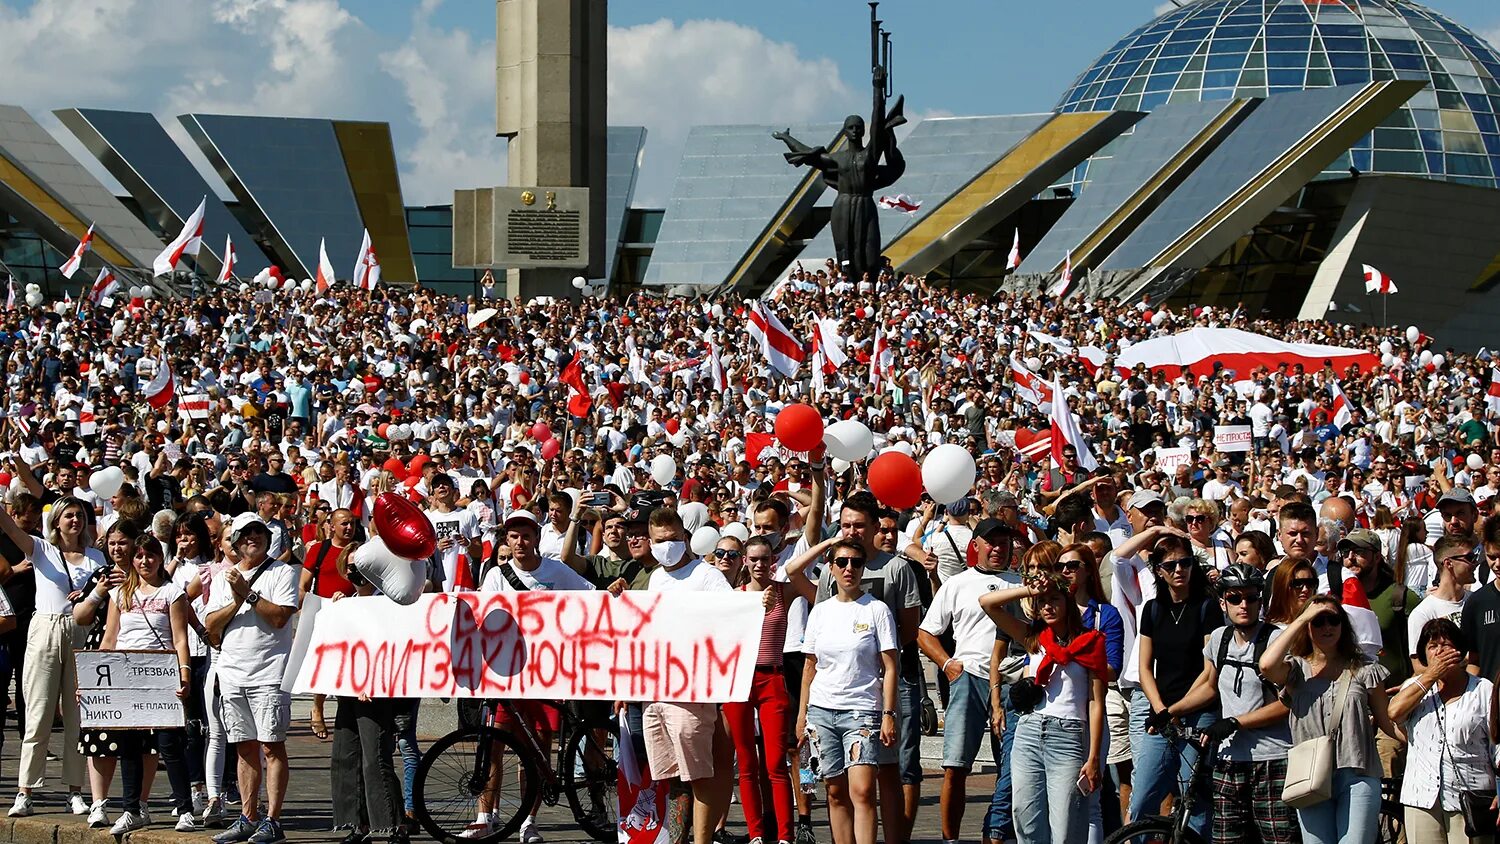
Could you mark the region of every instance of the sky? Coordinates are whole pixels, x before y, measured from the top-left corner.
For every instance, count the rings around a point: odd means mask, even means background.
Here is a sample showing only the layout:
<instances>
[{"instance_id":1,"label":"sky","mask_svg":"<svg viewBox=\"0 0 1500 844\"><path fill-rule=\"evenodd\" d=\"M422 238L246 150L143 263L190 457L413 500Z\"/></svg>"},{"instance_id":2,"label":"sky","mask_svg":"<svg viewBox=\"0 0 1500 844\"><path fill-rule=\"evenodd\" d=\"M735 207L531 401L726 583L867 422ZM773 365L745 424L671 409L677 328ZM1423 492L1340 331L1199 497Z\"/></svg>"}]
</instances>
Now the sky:
<instances>
[{"instance_id":1,"label":"sky","mask_svg":"<svg viewBox=\"0 0 1500 844\"><path fill-rule=\"evenodd\" d=\"M208 168L174 118L188 112L305 116L384 121L391 125L407 204L448 204L454 189L505 182L504 141L494 137L494 4L488 0L0 0L0 102L24 106L81 161L103 176L103 171L50 113L54 108L91 107L154 112L203 170ZM608 120L615 125L644 125L649 133L635 205L665 205L689 127L702 124L831 121L869 109L868 6L859 0L616 0L610 4ZM1118 38L1169 8L1170 0L1056 0L1022 3L993 0L885 0L879 10L895 41L894 81L911 117L1023 113L1049 110L1075 77ZM1500 44L1500 4L1492 0L1429 0L1427 5Z\"/></svg>"}]
</instances>

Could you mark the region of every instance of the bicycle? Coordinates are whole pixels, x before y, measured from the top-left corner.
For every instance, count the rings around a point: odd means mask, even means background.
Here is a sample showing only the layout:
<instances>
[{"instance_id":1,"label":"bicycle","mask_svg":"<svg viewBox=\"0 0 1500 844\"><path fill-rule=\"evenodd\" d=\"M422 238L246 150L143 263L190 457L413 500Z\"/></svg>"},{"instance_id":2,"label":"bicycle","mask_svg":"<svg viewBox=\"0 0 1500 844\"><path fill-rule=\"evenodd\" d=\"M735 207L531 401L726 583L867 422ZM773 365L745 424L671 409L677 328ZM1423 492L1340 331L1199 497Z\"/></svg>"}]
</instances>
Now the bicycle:
<instances>
[{"instance_id":1,"label":"bicycle","mask_svg":"<svg viewBox=\"0 0 1500 844\"><path fill-rule=\"evenodd\" d=\"M556 766L537 731L510 700L482 702L478 726L461 728L438 739L421 758L413 783L413 813L426 831L442 844L494 844L515 834L525 819L543 804L556 807L564 793L578 825L598 842L617 841L618 810L617 771L614 752L619 728L612 721L606 726L589 725L570 707L551 702L539 702L561 713ZM491 814L493 825L487 833L472 827L482 807ZM500 711L509 715L509 725L501 727L495 717Z\"/></svg>"},{"instance_id":2,"label":"bicycle","mask_svg":"<svg viewBox=\"0 0 1500 844\"><path fill-rule=\"evenodd\" d=\"M1169 723L1161 732L1172 744L1191 744L1200 746L1187 786L1180 789L1169 816L1152 815L1135 820L1106 837L1105 844L1207 844L1206 839L1188 826L1194 808L1200 800L1208 800L1214 764L1213 746L1204 746L1202 731L1193 728L1179 727Z\"/></svg>"},{"instance_id":3,"label":"bicycle","mask_svg":"<svg viewBox=\"0 0 1500 844\"><path fill-rule=\"evenodd\" d=\"M1400 780L1395 778L1381 778L1381 794L1380 811L1377 824L1377 844L1407 844L1404 829L1404 810L1399 802Z\"/></svg>"}]
</instances>

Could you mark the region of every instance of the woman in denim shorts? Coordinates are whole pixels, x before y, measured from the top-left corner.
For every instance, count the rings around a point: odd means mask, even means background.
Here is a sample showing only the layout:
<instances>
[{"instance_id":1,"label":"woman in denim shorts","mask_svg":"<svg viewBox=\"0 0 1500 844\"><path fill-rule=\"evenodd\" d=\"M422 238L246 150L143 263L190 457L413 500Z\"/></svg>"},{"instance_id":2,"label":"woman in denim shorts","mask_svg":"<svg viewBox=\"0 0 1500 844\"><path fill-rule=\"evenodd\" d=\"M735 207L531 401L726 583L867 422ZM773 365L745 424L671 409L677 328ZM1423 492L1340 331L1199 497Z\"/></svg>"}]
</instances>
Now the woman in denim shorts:
<instances>
[{"instance_id":1,"label":"woman in denim shorts","mask_svg":"<svg viewBox=\"0 0 1500 844\"><path fill-rule=\"evenodd\" d=\"M877 809L875 787L878 762L877 743L889 748L896 742L897 672L897 628L888 606L862 591L862 577L867 555L861 543L845 539L832 545L830 563L837 589L831 599L816 603L809 616L804 633L803 650L807 657L797 729L800 750L809 737L827 787L831 830L836 844L875 844Z\"/></svg>"}]
</instances>

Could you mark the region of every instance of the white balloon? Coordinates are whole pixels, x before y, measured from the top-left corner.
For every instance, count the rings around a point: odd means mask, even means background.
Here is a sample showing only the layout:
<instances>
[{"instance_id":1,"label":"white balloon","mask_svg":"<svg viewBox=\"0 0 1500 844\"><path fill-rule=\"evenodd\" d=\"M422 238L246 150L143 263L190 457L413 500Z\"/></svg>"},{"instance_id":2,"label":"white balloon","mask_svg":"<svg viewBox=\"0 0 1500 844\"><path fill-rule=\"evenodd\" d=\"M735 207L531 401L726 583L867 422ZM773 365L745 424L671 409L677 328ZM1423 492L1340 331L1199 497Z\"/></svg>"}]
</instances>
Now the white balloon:
<instances>
[{"instance_id":1,"label":"white balloon","mask_svg":"<svg viewBox=\"0 0 1500 844\"><path fill-rule=\"evenodd\" d=\"M54 310L57 314L65 316L72 310L70 303L63 301L59 301L54 304Z\"/></svg>"},{"instance_id":2,"label":"white balloon","mask_svg":"<svg viewBox=\"0 0 1500 844\"><path fill-rule=\"evenodd\" d=\"M661 486L666 487L677 475L677 466L674 459L669 455L659 455L652 460L650 468L650 477Z\"/></svg>"},{"instance_id":3,"label":"white balloon","mask_svg":"<svg viewBox=\"0 0 1500 844\"><path fill-rule=\"evenodd\" d=\"M1026 358L1024 362L1029 370L1036 372L1043 366L1040 357L1035 356L1031 356Z\"/></svg>"},{"instance_id":4,"label":"white balloon","mask_svg":"<svg viewBox=\"0 0 1500 844\"><path fill-rule=\"evenodd\" d=\"M832 469L836 475L841 475L851 467L851 462L837 457L832 457L830 460Z\"/></svg>"},{"instance_id":5,"label":"white balloon","mask_svg":"<svg viewBox=\"0 0 1500 844\"><path fill-rule=\"evenodd\" d=\"M685 531L691 535L710 522L710 514L707 506L701 502L689 502L681 505L676 509L683 522Z\"/></svg>"},{"instance_id":6,"label":"white balloon","mask_svg":"<svg viewBox=\"0 0 1500 844\"><path fill-rule=\"evenodd\" d=\"M414 436L414 431L413 426L407 423L403 423L399 426L402 440L411 440Z\"/></svg>"},{"instance_id":7,"label":"white balloon","mask_svg":"<svg viewBox=\"0 0 1500 844\"><path fill-rule=\"evenodd\" d=\"M690 547L693 553L701 557L705 556L713 552L721 538L719 531L713 525L703 525L691 534Z\"/></svg>"},{"instance_id":8,"label":"white balloon","mask_svg":"<svg viewBox=\"0 0 1500 844\"><path fill-rule=\"evenodd\" d=\"M125 479L123 471L117 467L111 466L94 472L90 477L90 488L100 499L107 499L113 496L123 486Z\"/></svg>"},{"instance_id":9,"label":"white balloon","mask_svg":"<svg viewBox=\"0 0 1500 844\"><path fill-rule=\"evenodd\" d=\"M1480 455L1471 453L1466 460L1466 464L1470 470L1476 471L1484 467L1485 461Z\"/></svg>"},{"instance_id":10,"label":"white balloon","mask_svg":"<svg viewBox=\"0 0 1500 844\"><path fill-rule=\"evenodd\" d=\"M869 453L873 443L873 434L864 423L852 419L837 422L825 428L824 441L829 455L852 463L862 459Z\"/></svg>"},{"instance_id":11,"label":"white balloon","mask_svg":"<svg viewBox=\"0 0 1500 844\"><path fill-rule=\"evenodd\" d=\"M575 276L572 280L572 284L574 288L582 290L587 286L587 280L581 276Z\"/></svg>"},{"instance_id":12,"label":"white balloon","mask_svg":"<svg viewBox=\"0 0 1500 844\"><path fill-rule=\"evenodd\" d=\"M1387 339L1381 341L1379 345L1379 351L1383 354L1391 354L1393 347L1391 341Z\"/></svg>"},{"instance_id":13,"label":"white balloon","mask_svg":"<svg viewBox=\"0 0 1500 844\"><path fill-rule=\"evenodd\" d=\"M735 522L725 527L721 533L721 537L728 536L732 536L743 542L749 539L750 535L749 530L743 523Z\"/></svg>"},{"instance_id":14,"label":"white balloon","mask_svg":"<svg viewBox=\"0 0 1500 844\"><path fill-rule=\"evenodd\" d=\"M901 441L890 445L883 448L878 451L877 455L892 452L898 452L910 456L914 456L914 450L911 444L905 441Z\"/></svg>"},{"instance_id":15,"label":"white balloon","mask_svg":"<svg viewBox=\"0 0 1500 844\"><path fill-rule=\"evenodd\" d=\"M140 295L142 299L151 299L155 294L155 289L148 285L143 285L140 289Z\"/></svg>"},{"instance_id":16,"label":"white balloon","mask_svg":"<svg viewBox=\"0 0 1500 844\"><path fill-rule=\"evenodd\" d=\"M304 292L311 290L313 286L313 281L310 279L305 279L299 285L300 289Z\"/></svg>"},{"instance_id":17,"label":"white balloon","mask_svg":"<svg viewBox=\"0 0 1500 844\"><path fill-rule=\"evenodd\" d=\"M1434 356L1430 350L1423 350L1419 356L1419 364L1424 367L1433 362Z\"/></svg>"},{"instance_id":18,"label":"white balloon","mask_svg":"<svg viewBox=\"0 0 1500 844\"><path fill-rule=\"evenodd\" d=\"M687 440L687 433L685 429L680 429L677 433L668 435L669 442L675 447L680 448L684 446Z\"/></svg>"},{"instance_id":19,"label":"white balloon","mask_svg":"<svg viewBox=\"0 0 1500 844\"><path fill-rule=\"evenodd\" d=\"M1435 354L1432 358L1433 365L1440 368L1444 365L1446 358L1441 354Z\"/></svg>"},{"instance_id":20,"label":"white balloon","mask_svg":"<svg viewBox=\"0 0 1500 844\"><path fill-rule=\"evenodd\" d=\"M1408 342L1414 344L1417 342L1420 337L1421 331L1415 326L1409 326L1406 331L1406 337Z\"/></svg>"},{"instance_id":21,"label":"white balloon","mask_svg":"<svg viewBox=\"0 0 1500 844\"><path fill-rule=\"evenodd\" d=\"M36 283L28 283L24 288L26 292L40 292L41 290L40 285Z\"/></svg>"},{"instance_id":22,"label":"white balloon","mask_svg":"<svg viewBox=\"0 0 1500 844\"><path fill-rule=\"evenodd\" d=\"M963 498L973 487L977 474L977 464L972 454L964 447L951 443L938 446L928 453L922 462L921 471L924 486L933 500L941 504L950 504Z\"/></svg>"},{"instance_id":23,"label":"white balloon","mask_svg":"<svg viewBox=\"0 0 1500 844\"><path fill-rule=\"evenodd\" d=\"M1384 367L1389 368L1395 364L1397 359L1391 353L1386 353L1381 356L1381 362Z\"/></svg>"},{"instance_id":24,"label":"white balloon","mask_svg":"<svg viewBox=\"0 0 1500 844\"><path fill-rule=\"evenodd\" d=\"M389 549L381 538L377 536L368 540L357 549L350 559L351 566L373 584L382 594L398 604L411 606L421 595L427 579L427 560L407 560Z\"/></svg>"},{"instance_id":25,"label":"white balloon","mask_svg":"<svg viewBox=\"0 0 1500 844\"><path fill-rule=\"evenodd\" d=\"M43 302L44 298L41 293L33 291L27 294L25 300L26 304L31 307L39 307Z\"/></svg>"}]
</instances>

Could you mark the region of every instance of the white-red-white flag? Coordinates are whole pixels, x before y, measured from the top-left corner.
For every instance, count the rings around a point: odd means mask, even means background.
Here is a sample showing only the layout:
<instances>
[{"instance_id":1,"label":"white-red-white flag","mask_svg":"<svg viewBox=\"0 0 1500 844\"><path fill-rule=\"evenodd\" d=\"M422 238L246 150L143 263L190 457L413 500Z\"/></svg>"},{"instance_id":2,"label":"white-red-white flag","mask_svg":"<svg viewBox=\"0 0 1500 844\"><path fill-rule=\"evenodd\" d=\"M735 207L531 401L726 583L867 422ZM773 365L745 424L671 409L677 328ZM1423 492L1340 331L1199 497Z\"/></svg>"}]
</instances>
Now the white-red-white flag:
<instances>
[{"instance_id":1,"label":"white-red-white flag","mask_svg":"<svg viewBox=\"0 0 1500 844\"><path fill-rule=\"evenodd\" d=\"M89 302L96 306L100 305L103 298L112 294L118 288L119 283L114 274L107 267L101 269L87 296Z\"/></svg>"},{"instance_id":2,"label":"white-red-white flag","mask_svg":"<svg viewBox=\"0 0 1500 844\"><path fill-rule=\"evenodd\" d=\"M1061 276L1048 292L1052 298L1060 298L1066 295L1072 283L1071 254L1069 250L1065 258L1065 264Z\"/></svg>"},{"instance_id":3,"label":"white-red-white flag","mask_svg":"<svg viewBox=\"0 0 1500 844\"><path fill-rule=\"evenodd\" d=\"M1021 262L1019 235L1018 227L1013 234L1013 243L1007 259L1007 270L1013 271L1018 268Z\"/></svg>"},{"instance_id":4,"label":"white-red-white flag","mask_svg":"<svg viewBox=\"0 0 1500 844\"><path fill-rule=\"evenodd\" d=\"M15 282L14 275L9 278L7 289L7 298L5 308L8 311L13 309L15 304L16 298L14 283Z\"/></svg>"},{"instance_id":5,"label":"white-red-white flag","mask_svg":"<svg viewBox=\"0 0 1500 844\"><path fill-rule=\"evenodd\" d=\"M1383 648L1383 636L1378 618L1372 608L1367 595L1357 575L1343 568L1345 578L1340 590L1342 605L1346 616L1355 635L1356 643L1368 659L1374 660Z\"/></svg>"},{"instance_id":6,"label":"white-red-white flag","mask_svg":"<svg viewBox=\"0 0 1500 844\"><path fill-rule=\"evenodd\" d=\"M892 196L882 196L878 198L877 203L880 207L889 210L897 210L909 215L915 214L921 208L922 203L905 194L899 194Z\"/></svg>"},{"instance_id":7,"label":"white-red-white flag","mask_svg":"<svg viewBox=\"0 0 1500 844\"><path fill-rule=\"evenodd\" d=\"M812 322L813 338L812 342L814 354L820 354L822 358L822 370L824 374L832 375L847 362L847 355L844 349L844 342L838 331L838 324L836 320L818 318Z\"/></svg>"},{"instance_id":8,"label":"white-red-white flag","mask_svg":"<svg viewBox=\"0 0 1500 844\"><path fill-rule=\"evenodd\" d=\"M882 379L888 377L890 365L890 360L893 355L890 349L889 341L879 324L877 319L877 327L872 343L872 351L870 357L870 363L869 382L872 390L879 390Z\"/></svg>"},{"instance_id":9,"label":"white-red-white flag","mask_svg":"<svg viewBox=\"0 0 1500 844\"><path fill-rule=\"evenodd\" d=\"M81 265L84 253L91 250L91 244L94 233L94 226L91 224L71 255L59 269L64 278L71 278Z\"/></svg>"},{"instance_id":10,"label":"white-red-white flag","mask_svg":"<svg viewBox=\"0 0 1500 844\"><path fill-rule=\"evenodd\" d=\"M333 268L326 251L326 239L320 239L319 260L316 273L315 286L316 293L323 294L331 287L335 280Z\"/></svg>"},{"instance_id":11,"label":"white-red-white flag","mask_svg":"<svg viewBox=\"0 0 1500 844\"><path fill-rule=\"evenodd\" d=\"M94 402L85 400L80 407L78 422L78 433L82 436L90 436L96 434L98 426Z\"/></svg>"},{"instance_id":12,"label":"white-red-white flag","mask_svg":"<svg viewBox=\"0 0 1500 844\"><path fill-rule=\"evenodd\" d=\"M1069 443L1076 449L1079 466L1090 471L1096 469L1098 465L1068 404L1058 378L1055 374L1049 388L1053 391L1050 409L1051 447L1052 458L1057 465L1063 465L1062 454L1062 446Z\"/></svg>"},{"instance_id":13,"label":"white-red-white flag","mask_svg":"<svg viewBox=\"0 0 1500 844\"><path fill-rule=\"evenodd\" d=\"M143 393L148 403L151 407L159 409L167 405L173 400L175 391L174 377L168 360L164 357L159 362L159 366L153 378L143 389Z\"/></svg>"},{"instance_id":14,"label":"white-red-white flag","mask_svg":"<svg viewBox=\"0 0 1500 844\"><path fill-rule=\"evenodd\" d=\"M1492 379L1487 389L1485 399L1487 407L1493 415L1500 416L1500 367L1492 367Z\"/></svg>"},{"instance_id":15,"label":"white-red-white flag","mask_svg":"<svg viewBox=\"0 0 1500 844\"><path fill-rule=\"evenodd\" d=\"M803 345L779 319L776 315L764 307L758 300L750 308L748 329L750 334L758 343L764 356L771 367L785 376L795 378L808 353Z\"/></svg>"},{"instance_id":16,"label":"white-red-white flag","mask_svg":"<svg viewBox=\"0 0 1500 844\"><path fill-rule=\"evenodd\" d=\"M1052 389L1049 383L1028 368L1021 358L1018 352L1011 352L1011 372L1017 395L1038 407L1050 406L1052 399Z\"/></svg>"},{"instance_id":17,"label":"white-red-white flag","mask_svg":"<svg viewBox=\"0 0 1500 844\"><path fill-rule=\"evenodd\" d=\"M1393 294L1399 291L1390 277L1370 265L1362 265L1366 290L1367 293Z\"/></svg>"},{"instance_id":18,"label":"white-red-white flag","mask_svg":"<svg viewBox=\"0 0 1500 844\"><path fill-rule=\"evenodd\" d=\"M178 236L157 256L153 263L154 276L169 275L184 255L197 256L201 248L204 229L204 218L206 210L206 195L198 207L187 220Z\"/></svg>"},{"instance_id":19,"label":"white-red-white flag","mask_svg":"<svg viewBox=\"0 0 1500 844\"><path fill-rule=\"evenodd\" d=\"M1336 380L1331 382L1330 391L1332 397L1333 423L1337 428L1342 428L1352 422L1352 406Z\"/></svg>"},{"instance_id":20,"label":"white-red-white flag","mask_svg":"<svg viewBox=\"0 0 1500 844\"><path fill-rule=\"evenodd\" d=\"M707 362L708 372L714 390L721 393L726 392L728 387L727 373L722 361L719 349L716 344L710 343L709 347L710 351L709 358Z\"/></svg>"},{"instance_id":21,"label":"white-red-white flag","mask_svg":"<svg viewBox=\"0 0 1500 844\"><path fill-rule=\"evenodd\" d=\"M364 232L352 279L353 286L357 289L366 290L374 290L380 278L380 265L367 228Z\"/></svg>"},{"instance_id":22,"label":"white-red-white flag","mask_svg":"<svg viewBox=\"0 0 1500 844\"><path fill-rule=\"evenodd\" d=\"M225 285L232 279L236 258L234 247L232 241L232 236L226 236L226 243L220 272L216 279L216 285Z\"/></svg>"}]
</instances>

